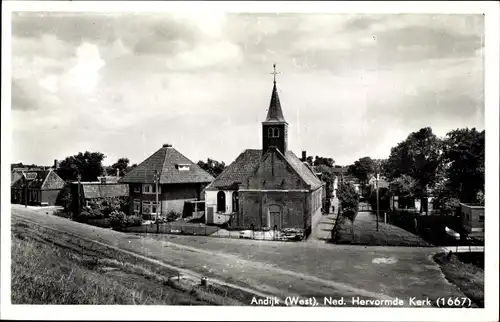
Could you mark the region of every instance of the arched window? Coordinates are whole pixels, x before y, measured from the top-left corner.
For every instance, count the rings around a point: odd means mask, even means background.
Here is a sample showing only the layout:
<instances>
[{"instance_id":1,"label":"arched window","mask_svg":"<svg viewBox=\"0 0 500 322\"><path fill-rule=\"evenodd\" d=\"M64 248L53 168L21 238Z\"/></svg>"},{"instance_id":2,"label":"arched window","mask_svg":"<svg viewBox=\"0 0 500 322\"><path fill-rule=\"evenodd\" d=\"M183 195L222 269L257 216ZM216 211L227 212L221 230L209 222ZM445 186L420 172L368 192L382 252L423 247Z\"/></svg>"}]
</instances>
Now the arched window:
<instances>
[{"instance_id":1,"label":"arched window","mask_svg":"<svg viewBox=\"0 0 500 322\"><path fill-rule=\"evenodd\" d=\"M217 211L220 212L225 212L226 208L226 200L224 191L219 191L217 194Z\"/></svg>"},{"instance_id":2,"label":"arched window","mask_svg":"<svg viewBox=\"0 0 500 322\"><path fill-rule=\"evenodd\" d=\"M272 128L272 127L268 129L268 137L273 138L278 138L279 136L279 128Z\"/></svg>"},{"instance_id":3,"label":"arched window","mask_svg":"<svg viewBox=\"0 0 500 322\"><path fill-rule=\"evenodd\" d=\"M278 138L279 136L279 128L274 128L273 131L273 137Z\"/></svg>"}]
</instances>

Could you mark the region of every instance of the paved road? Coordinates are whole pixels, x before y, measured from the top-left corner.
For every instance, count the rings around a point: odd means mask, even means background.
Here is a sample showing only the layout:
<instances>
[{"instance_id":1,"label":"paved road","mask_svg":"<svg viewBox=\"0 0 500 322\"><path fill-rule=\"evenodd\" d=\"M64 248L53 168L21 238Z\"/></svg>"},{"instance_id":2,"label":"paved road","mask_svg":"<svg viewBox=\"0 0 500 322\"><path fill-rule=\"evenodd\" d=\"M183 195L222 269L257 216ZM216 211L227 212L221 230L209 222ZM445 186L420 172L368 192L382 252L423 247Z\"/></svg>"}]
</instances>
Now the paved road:
<instances>
[{"instance_id":1,"label":"paved road","mask_svg":"<svg viewBox=\"0 0 500 322\"><path fill-rule=\"evenodd\" d=\"M12 221L29 220L65 232L81 236L178 267L191 270L209 277L223 280L268 294L281 297L292 296L314 296L321 300L325 297L344 297L349 301L354 295L369 299L401 299L407 304L410 296L420 299L463 295L456 287L448 283L438 267L432 259L432 255L442 249L416 248L345 246L305 242L295 243L241 240L196 236L146 235L127 234L82 224L31 209L12 205Z\"/></svg>"}]
</instances>

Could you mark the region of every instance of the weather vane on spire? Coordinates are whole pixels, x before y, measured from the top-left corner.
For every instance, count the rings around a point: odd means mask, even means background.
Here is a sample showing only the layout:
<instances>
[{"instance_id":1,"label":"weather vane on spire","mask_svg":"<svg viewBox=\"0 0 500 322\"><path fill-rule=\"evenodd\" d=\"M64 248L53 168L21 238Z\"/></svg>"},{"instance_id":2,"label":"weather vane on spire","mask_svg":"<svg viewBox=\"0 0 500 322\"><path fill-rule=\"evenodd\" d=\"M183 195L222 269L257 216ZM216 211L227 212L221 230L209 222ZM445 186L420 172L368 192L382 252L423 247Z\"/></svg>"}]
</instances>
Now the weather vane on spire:
<instances>
[{"instance_id":1,"label":"weather vane on spire","mask_svg":"<svg viewBox=\"0 0 500 322\"><path fill-rule=\"evenodd\" d=\"M273 64L274 71L271 73L269 74L272 74L274 79L273 82L276 83L276 76L277 74L281 74L280 72L276 72L276 64Z\"/></svg>"}]
</instances>

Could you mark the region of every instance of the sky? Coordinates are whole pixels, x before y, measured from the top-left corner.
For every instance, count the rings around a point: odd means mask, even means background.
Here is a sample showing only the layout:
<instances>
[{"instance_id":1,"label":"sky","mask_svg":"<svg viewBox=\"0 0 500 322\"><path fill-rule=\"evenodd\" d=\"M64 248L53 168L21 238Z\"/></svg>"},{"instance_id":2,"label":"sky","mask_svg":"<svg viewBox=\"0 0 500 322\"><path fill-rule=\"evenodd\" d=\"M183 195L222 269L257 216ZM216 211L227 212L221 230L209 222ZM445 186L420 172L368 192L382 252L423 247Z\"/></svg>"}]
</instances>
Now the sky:
<instances>
[{"instance_id":1,"label":"sky","mask_svg":"<svg viewBox=\"0 0 500 322\"><path fill-rule=\"evenodd\" d=\"M84 151L101 152L106 155L105 164L111 164L121 157L128 157L132 163L140 163L167 142L194 162L210 158L230 164L244 149L261 149L261 123L266 117L273 85L272 64L277 63L277 84L284 116L289 124L289 148L299 156L304 149L308 155L330 157L343 166L363 157L387 158L392 147L420 128L430 126L439 137L461 126L484 129L484 70L483 56L484 20L482 15L422 14L395 15L325 14L146 13L47 13L25 12L12 15L12 162L44 165Z\"/></svg>"}]
</instances>

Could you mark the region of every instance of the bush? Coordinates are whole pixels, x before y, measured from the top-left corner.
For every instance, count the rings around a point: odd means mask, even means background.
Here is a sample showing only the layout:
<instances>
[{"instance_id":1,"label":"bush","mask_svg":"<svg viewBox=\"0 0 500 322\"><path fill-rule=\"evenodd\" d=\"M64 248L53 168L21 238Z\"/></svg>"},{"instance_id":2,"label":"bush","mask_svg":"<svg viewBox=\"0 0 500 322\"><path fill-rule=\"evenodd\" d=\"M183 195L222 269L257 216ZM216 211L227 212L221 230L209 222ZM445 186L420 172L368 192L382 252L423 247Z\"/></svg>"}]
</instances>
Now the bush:
<instances>
[{"instance_id":1,"label":"bush","mask_svg":"<svg viewBox=\"0 0 500 322\"><path fill-rule=\"evenodd\" d=\"M70 210L73 200L70 187L69 185L66 185L61 191L58 196L56 201L56 205L58 205L62 206L66 210Z\"/></svg>"},{"instance_id":2,"label":"bush","mask_svg":"<svg viewBox=\"0 0 500 322\"><path fill-rule=\"evenodd\" d=\"M133 226L140 226L142 223L142 219L140 216L136 215L126 215L124 212L116 210L109 215L110 223L111 227L116 228L123 228Z\"/></svg>"},{"instance_id":3,"label":"bush","mask_svg":"<svg viewBox=\"0 0 500 322\"><path fill-rule=\"evenodd\" d=\"M91 209L87 209L85 210L81 210L79 214L75 214L75 215L73 219L78 222L85 223L89 220L102 219L104 218L103 214L98 210Z\"/></svg>"},{"instance_id":4,"label":"bush","mask_svg":"<svg viewBox=\"0 0 500 322\"><path fill-rule=\"evenodd\" d=\"M176 220L181 217L181 214L175 211L172 210L168 212L166 218L167 222L175 221Z\"/></svg>"},{"instance_id":5,"label":"bush","mask_svg":"<svg viewBox=\"0 0 500 322\"><path fill-rule=\"evenodd\" d=\"M58 209L53 212L53 215L65 218L67 218L71 219L73 217L73 213L64 209Z\"/></svg>"},{"instance_id":6,"label":"bush","mask_svg":"<svg viewBox=\"0 0 500 322\"><path fill-rule=\"evenodd\" d=\"M338 190L338 198L340 202L340 206L341 216L350 220L352 224L352 235L353 241L355 237L354 230L354 221L358 212L359 206L359 201L360 197L352 184L344 183L340 183Z\"/></svg>"}]
</instances>

